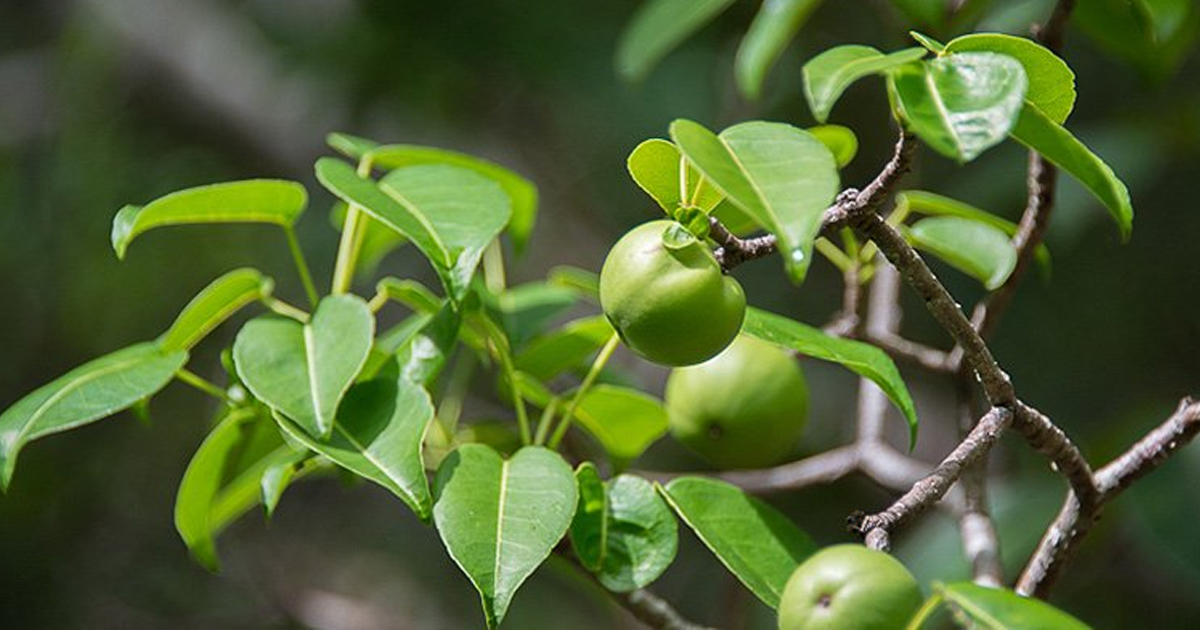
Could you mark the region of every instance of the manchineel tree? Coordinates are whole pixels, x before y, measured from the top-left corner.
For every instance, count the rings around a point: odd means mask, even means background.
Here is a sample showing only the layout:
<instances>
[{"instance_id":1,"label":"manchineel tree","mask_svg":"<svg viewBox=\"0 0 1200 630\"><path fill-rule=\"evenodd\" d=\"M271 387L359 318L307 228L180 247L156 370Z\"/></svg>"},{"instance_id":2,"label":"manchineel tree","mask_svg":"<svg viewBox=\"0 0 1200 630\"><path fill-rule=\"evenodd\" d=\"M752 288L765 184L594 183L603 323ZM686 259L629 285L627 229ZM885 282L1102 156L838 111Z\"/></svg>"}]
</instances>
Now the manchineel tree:
<instances>
[{"instance_id":1,"label":"manchineel tree","mask_svg":"<svg viewBox=\"0 0 1200 630\"><path fill-rule=\"evenodd\" d=\"M615 244L600 276L577 268L555 268L544 282L506 287L504 259L525 249L537 214L537 191L529 181L502 166L453 151L331 134L327 143L340 156L317 160L316 179L341 201L332 211L342 235L328 292L317 288L293 228L308 203L307 191L295 182L260 178L195 187L117 211L111 243L119 259L144 232L164 227L210 223L268 223L281 227L309 303L294 306L273 295L274 280L249 267L230 271L203 288L161 335L86 363L18 400L0 416L0 484L10 486L21 449L38 439L146 405L168 383L179 380L215 397L220 411L179 484L174 524L197 563L217 570L216 538L227 525L261 505L269 515L291 484L337 472L384 486L438 533L449 554L479 592L486 626L499 626L522 583L552 554L564 556L646 624L662 628L699 628L648 588L674 560L681 521L752 594L779 613L780 628L922 628L943 616L970 628L1085 628L1086 624L1044 602L1108 502L1189 442L1200 429L1200 402L1185 397L1175 413L1112 461L1095 468L1060 427L1024 399L989 349L988 339L1030 268L1050 261L1043 242L1060 172L1079 181L1128 239L1134 213L1126 187L1108 165L1064 126L1075 103L1074 74L1058 54L1076 2L1060 0L1032 38L974 32L942 42L913 31L913 47L886 52L855 43L837 46L805 61L802 90L818 127L749 120L716 132L687 119L631 150L629 175L664 211ZM1063 505L1018 576L1004 576L985 493L988 451L1010 430L1047 459L1068 486ZM957 200L899 186L920 144L963 165L1010 138L1030 149L1027 204L1017 224ZM803 530L754 494L800 490L859 472L898 495L882 512L851 514L848 525L863 543L821 549ZM747 261L776 255L796 291L814 264L832 264L845 278L844 300L835 319L820 328L751 307L728 271ZM861 376L859 432L853 443L796 461L777 464L804 428L809 398L796 358L835 362ZM731 4L733 0L648 0L632 19L616 51L618 71L631 80L643 79L663 56ZM888 554L892 534L936 504L957 518L974 581L920 585ZM897 137L894 154L861 189L843 186L838 173L858 151L855 132L826 122L842 94L858 80L883 80ZM734 76L745 97L752 98L819 0L765 0L737 52ZM904 453L917 440L918 414L894 358L953 382L962 426L957 445L933 465ZM460 423L455 374L481 366L494 371L497 396L513 408L503 431L479 433ZM634 461L672 425L673 434L718 465L779 465L704 475L631 470ZM234 313L253 306L267 311L244 324L222 357L227 381L212 383L187 367L192 349ZM385 277L360 296L354 281L386 253L404 244L416 248L437 274L439 291L407 278ZM669 388L670 407L606 365L622 340L648 360L679 367ZM991 3L893 1L903 15L948 32L970 31ZM901 281L920 298L953 345L937 349L905 338L899 332ZM926 254L980 282L987 292L969 316L924 261ZM1142 0L1087 8L1091 15L1125 11L1161 36L1167 10ZM909 445L886 442L881 421L889 400L908 424ZM398 305L410 314L393 328L377 330L376 314ZM732 341L741 367L705 376ZM563 322L582 305L603 312ZM738 415L746 407L766 418L761 426ZM573 430L591 438L565 448Z\"/></svg>"}]
</instances>

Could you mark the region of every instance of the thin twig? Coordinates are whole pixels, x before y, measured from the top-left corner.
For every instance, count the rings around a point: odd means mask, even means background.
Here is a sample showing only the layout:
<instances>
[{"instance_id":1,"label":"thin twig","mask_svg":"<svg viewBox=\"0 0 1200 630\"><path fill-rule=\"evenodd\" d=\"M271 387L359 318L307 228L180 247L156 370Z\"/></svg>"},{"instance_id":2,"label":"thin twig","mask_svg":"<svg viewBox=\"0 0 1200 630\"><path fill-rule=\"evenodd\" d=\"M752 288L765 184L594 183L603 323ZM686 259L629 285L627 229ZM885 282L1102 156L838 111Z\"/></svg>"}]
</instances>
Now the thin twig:
<instances>
[{"instance_id":1,"label":"thin twig","mask_svg":"<svg viewBox=\"0 0 1200 630\"><path fill-rule=\"evenodd\" d=\"M627 593L619 594L613 593L614 599L639 620L650 627L662 630L713 630L707 627L699 625L686 619L667 602L644 588Z\"/></svg>"},{"instance_id":2,"label":"thin twig","mask_svg":"<svg viewBox=\"0 0 1200 630\"><path fill-rule=\"evenodd\" d=\"M1000 542L994 521L990 513L987 497L987 465L991 453L985 453L974 463L966 467L959 481L963 496L963 508L959 518L959 529L964 555L971 564L973 581L983 586L998 587L1003 585L1003 569L1000 553ZM969 434L979 414L974 408L971 383L960 375L956 380L956 397L957 401L960 439Z\"/></svg>"}]
</instances>

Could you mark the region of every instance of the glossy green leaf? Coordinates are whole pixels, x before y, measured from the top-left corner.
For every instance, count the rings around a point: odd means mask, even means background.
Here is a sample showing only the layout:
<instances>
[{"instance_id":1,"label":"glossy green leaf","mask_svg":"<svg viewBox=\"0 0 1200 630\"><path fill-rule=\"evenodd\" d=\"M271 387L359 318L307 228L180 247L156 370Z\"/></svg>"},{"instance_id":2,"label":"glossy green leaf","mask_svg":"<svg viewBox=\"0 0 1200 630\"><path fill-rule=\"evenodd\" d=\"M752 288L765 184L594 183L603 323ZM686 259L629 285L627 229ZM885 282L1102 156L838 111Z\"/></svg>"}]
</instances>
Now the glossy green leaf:
<instances>
[{"instance_id":1,"label":"glossy green leaf","mask_svg":"<svg viewBox=\"0 0 1200 630\"><path fill-rule=\"evenodd\" d=\"M1010 237L1016 234L1018 228L1017 224L953 198L922 190L904 190L895 195L896 206L918 214L959 217L992 226ZM1039 243L1034 253L1035 259L1044 273L1049 274L1051 267L1051 254L1045 243Z\"/></svg>"},{"instance_id":2,"label":"glossy green leaf","mask_svg":"<svg viewBox=\"0 0 1200 630\"><path fill-rule=\"evenodd\" d=\"M479 591L488 627L495 628L503 619L515 592L546 558L566 533L574 515L578 496L575 478L570 467L557 453L541 447L524 447L507 461L490 448L479 444L466 444L449 454L440 466L435 479L433 517L440 536L450 555Z\"/></svg>"},{"instance_id":3,"label":"glossy green leaf","mask_svg":"<svg viewBox=\"0 0 1200 630\"><path fill-rule=\"evenodd\" d=\"M596 572L601 569L607 544L608 528L608 505L605 485L595 465L585 461L576 468L575 475L579 494L577 508L569 531L572 547L581 564L592 572Z\"/></svg>"},{"instance_id":4,"label":"glossy green leaf","mask_svg":"<svg viewBox=\"0 0 1200 630\"><path fill-rule=\"evenodd\" d=\"M379 146L379 143L368 139L344 133L333 132L326 135L326 142L328 146L348 157L352 158L356 160L361 159L364 154Z\"/></svg>"},{"instance_id":5,"label":"glossy green leaf","mask_svg":"<svg viewBox=\"0 0 1200 630\"><path fill-rule=\"evenodd\" d=\"M620 463L628 462L639 456L654 442L667 432L668 424L667 413L661 401L638 390L602 384L593 386L584 396L575 412L575 419L579 426L596 438L613 459Z\"/></svg>"},{"instance_id":6,"label":"glossy green leaf","mask_svg":"<svg viewBox=\"0 0 1200 630\"><path fill-rule=\"evenodd\" d=\"M936 58L923 63L897 68L890 76L894 93L907 124L925 143L944 155L960 162L970 161L989 148L1004 140L1013 128L1022 109L1028 81L1022 64L1010 56L986 52L965 52Z\"/></svg>"},{"instance_id":7,"label":"glossy green leaf","mask_svg":"<svg viewBox=\"0 0 1200 630\"><path fill-rule=\"evenodd\" d=\"M165 351L189 350L215 328L244 306L269 296L273 289L273 281L254 269L245 268L232 271L214 280L187 304L171 326L157 341Z\"/></svg>"},{"instance_id":8,"label":"glossy green leaf","mask_svg":"<svg viewBox=\"0 0 1200 630\"><path fill-rule=\"evenodd\" d=\"M615 332L605 316L600 315L571 321L562 327L534 339L521 351L514 358L516 368L540 380L548 380L568 370L584 366L588 361L608 340Z\"/></svg>"},{"instance_id":9,"label":"glossy green leaf","mask_svg":"<svg viewBox=\"0 0 1200 630\"><path fill-rule=\"evenodd\" d=\"M401 374L410 381L419 384L430 384L437 378L452 352L462 330L462 315L452 302L447 301L444 306L432 315L426 323L415 330L413 335L403 343L395 353L400 367Z\"/></svg>"},{"instance_id":10,"label":"glossy green leaf","mask_svg":"<svg viewBox=\"0 0 1200 630\"><path fill-rule=\"evenodd\" d=\"M1016 59L1024 67L1028 82L1025 99L1040 110L1056 123L1061 124L1066 120L1073 108L1076 96L1073 73L1064 61L1048 49L1030 39L995 33L981 33L962 36L950 41L946 46L945 53L954 54L965 52L989 52L1003 54Z\"/></svg>"},{"instance_id":11,"label":"glossy green leaf","mask_svg":"<svg viewBox=\"0 0 1200 630\"><path fill-rule=\"evenodd\" d=\"M706 181L691 165L685 163L678 148L671 142L660 139L651 139L638 144L627 160L627 168L633 180L671 216L680 206L693 206L710 213L724 198L723 194ZM680 183L680 176L686 177L686 182ZM686 198L680 197L686 190Z\"/></svg>"},{"instance_id":12,"label":"glossy green leaf","mask_svg":"<svg viewBox=\"0 0 1200 630\"><path fill-rule=\"evenodd\" d=\"M260 490L264 475L271 469L291 469L307 456L285 443L271 422L252 409L243 408L232 411L211 431L194 455L185 472L177 493L174 516L176 529L197 562L209 570L216 571L219 567L215 543L216 536L228 525L263 500ZM291 476L274 483L272 500L277 501Z\"/></svg>"},{"instance_id":13,"label":"glossy green leaf","mask_svg":"<svg viewBox=\"0 0 1200 630\"><path fill-rule=\"evenodd\" d=\"M281 427L294 439L342 467L382 486L400 497L421 520L429 520L432 502L421 454L422 440L435 411L428 395L421 386L406 379L383 377L354 385L347 393L339 408L330 436L326 439L316 439L286 418L277 418Z\"/></svg>"},{"instance_id":14,"label":"glossy green leaf","mask_svg":"<svg viewBox=\"0 0 1200 630\"><path fill-rule=\"evenodd\" d=\"M19 452L29 442L56 433L79 427L122 411L163 388L188 359L187 350L166 351L153 342L145 342L109 354L86 363L21 398L0 415L0 489L6 489L11 480Z\"/></svg>"},{"instance_id":15,"label":"glossy green leaf","mask_svg":"<svg viewBox=\"0 0 1200 630\"><path fill-rule=\"evenodd\" d=\"M1193 0L1090 0L1078 4L1072 15L1071 26L1076 26L1110 56L1127 62L1152 79L1163 80L1178 70L1181 63L1188 58L1200 33L1200 9Z\"/></svg>"},{"instance_id":16,"label":"glossy green leaf","mask_svg":"<svg viewBox=\"0 0 1200 630\"><path fill-rule=\"evenodd\" d=\"M758 121L739 124L725 130L718 136L697 123L685 120L677 120L671 124L671 136L689 161L717 188L762 226L777 236L789 275L796 283L803 280L812 256L813 241L819 231L823 212L833 200L839 185L836 163L827 147L807 132L786 124Z\"/></svg>"},{"instance_id":17,"label":"glossy green leaf","mask_svg":"<svg viewBox=\"0 0 1200 630\"><path fill-rule=\"evenodd\" d=\"M338 404L362 368L370 350L374 331L374 320L365 302L356 296L344 294L323 298L308 324L274 317L262 317L248 322L239 333L234 344L233 355L238 375L254 396L294 421L315 438L330 435Z\"/></svg>"},{"instance_id":18,"label":"glossy green leaf","mask_svg":"<svg viewBox=\"0 0 1200 630\"><path fill-rule=\"evenodd\" d=\"M1045 602L1034 598L1023 597L1009 590L985 587L968 582L941 585L939 590L948 606L981 630L1089 630L1089 626Z\"/></svg>"},{"instance_id":19,"label":"glossy green leaf","mask_svg":"<svg viewBox=\"0 0 1200 630\"><path fill-rule=\"evenodd\" d=\"M1074 177L1106 207L1118 226L1123 239L1127 240L1132 232L1133 209L1127 188L1108 165L1063 127L1057 124L1036 108L1025 107L1011 135L1022 144L1037 152L1047 160Z\"/></svg>"},{"instance_id":20,"label":"glossy green leaf","mask_svg":"<svg viewBox=\"0 0 1200 630\"><path fill-rule=\"evenodd\" d=\"M453 258L427 217L412 208L397 201L380 189L374 181L359 176L353 167L341 160L333 158L321 158L316 163L316 175L319 182L337 197L350 204L354 204L373 218L415 244L437 269L448 269L453 262Z\"/></svg>"},{"instance_id":21,"label":"glossy green leaf","mask_svg":"<svg viewBox=\"0 0 1200 630\"><path fill-rule=\"evenodd\" d=\"M885 55L873 47L858 45L842 45L823 52L805 63L802 70L804 93L814 117L820 122L826 121L832 108L842 95L854 82L871 75L885 73L897 67L917 61L926 55L926 51L919 48L909 48Z\"/></svg>"},{"instance_id":22,"label":"glossy green leaf","mask_svg":"<svg viewBox=\"0 0 1200 630\"><path fill-rule=\"evenodd\" d=\"M571 289L546 282L530 282L509 288L493 298L497 316L514 345L521 345L533 336L546 328L548 324L577 303L577 292Z\"/></svg>"},{"instance_id":23,"label":"glossy green leaf","mask_svg":"<svg viewBox=\"0 0 1200 630\"><path fill-rule=\"evenodd\" d=\"M844 168L853 160L857 153L859 145L857 137L851 129L840 125L817 125L805 130L824 144L834 156L838 168Z\"/></svg>"},{"instance_id":24,"label":"glossy green leaf","mask_svg":"<svg viewBox=\"0 0 1200 630\"><path fill-rule=\"evenodd\" d=\"M820 5L821 0L763 0L761 5L738 49L735 61L735 73L738 86L742 94L748 98L758 99L767 73L802 27L811 13Z\"/></svg>"},{"instance_id":25,"label":"glossy green leaf","mask_svg":"<svg viewBox=\"0 0 1200 630\"><path fill-rule=\"evenodd\" d=\"M501 233L512 215L512 205L505 191L493 181L469 169L443 164L425 164L394 169L380 181L379 188L415 215L423 216L450 253L451 264L443 278L448 294L456 301L465 296L484 249Z\"/></svg>"},{"instance_id":26,"label":"glossy green leaf","mask_svg":"<svg viewBox=\"0 0 1200 630\"><path fill-rule=\"evenodd\" d=\"M663 57L732 4L734 0L645 0L624 28L617 45L616 58L617 71L626 81L641 81Z\"/></svg>"},{"instance_id":27,"label":"glossy green leaf","mask_svg":"<svg viewBox=\"0 0 1200 630\"><path fill-rule=\"evenodd\" d=\"M747 588L772 609L777 608L786 582L798 565L818 548L806 533L795 527L788 518L765 503L748 495L738 488L725 482L700 477L681 477L671 481L662 490L670 506L716 556Z\"/></svg>"},{"instance_id":28,"label":"glossy green leaf","mask_svg":"<svg viewBox=\"0 0 1200 630\"><path fill-rule=\"evenodd\" d=\"M631 475L620 475L606 483L605 535L597 577L607 589L617 592L627 592L646 587L657 579L669 566L675 557L678 545L678 524L671 510L650 481Z\"/></svg>"},{"instance_id":29,"label":"glossy green leaf","mask_svg":"<svg viewBox=\"0 0 1200 630\"><path fill-rule=\"evenodd\" d=\"M873 381L902 412L910 428L910 445L916 444L917 418L913 401L899 372L892 360L880 349L872 345L852 340L827 335L819 329L811 327L791 319L754 308L748 308L743 331L757 337L816 359L838 363L858 374Z\"/></svg>"},{"instance_id":30,"label":"glossy green leaf","mask_svg":"<svg viewBox=\"0 0 1200 630\"><path fill-rule=\"evenodd\" d=\"M917 31L910 31L909 35L923 47L936 54L941 54L945 49L945 44L944 44L933 38Z\"/></svg>"},{"instance_id":31,"label":"glossy green leaf","mask_svg":"<svg viewBox=\"0 0 1200 630\"><path fill-rule=\"evenodd\" d=\"M111 238L112 245L119 259L123 259L130 243L139 235L153 228L176 225L216 223L265 223L291 227L307 203L307 193L301 184L283 180L255 179L200 186L171 193L142 206L127 205L118 211L113 223Z\"/></svg>"},{"instance_id":32,"label":"glossy green leaf","mask_svg":"<svg viewBox=\"0 0 1200 630\"><path fill-rule=\"evenodd\" d=\"M957 217L933 217L919 221L906 232L915 246L940 258L959 270L981 281L987 289L994 290L1003 284L1011 274L1016 265L1017 253L1010 240L1004 232L988 224Z\"/></svg>"}]
</instances>

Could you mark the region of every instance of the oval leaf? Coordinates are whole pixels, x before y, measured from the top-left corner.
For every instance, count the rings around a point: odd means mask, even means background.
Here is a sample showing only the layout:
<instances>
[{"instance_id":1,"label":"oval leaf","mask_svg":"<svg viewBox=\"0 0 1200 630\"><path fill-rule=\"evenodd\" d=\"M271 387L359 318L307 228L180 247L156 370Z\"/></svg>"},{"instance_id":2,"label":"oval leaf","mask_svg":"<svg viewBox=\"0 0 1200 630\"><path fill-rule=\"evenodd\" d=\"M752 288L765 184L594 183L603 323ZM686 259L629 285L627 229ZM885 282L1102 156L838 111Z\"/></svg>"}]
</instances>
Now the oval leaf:
<instances>
[{"instance_id":1,"label":"oval leaf","mask_svg":"<svg viewBox=\"0 0 1200 630\"><path fill-rule=\"evenodd\" d=\"M923 63L900 67L891 76L893 90L908 126L930 146L944 155L960 162L970 161L989 148L1002 141L1014 126L1023 106L1027 85L1024 68L1016 59L1000 54L984 52L970 52L939 57Z\"/></svg>"},{"instance_id":2,"label":"oval leaf","mask_svg":"<svg viewBox=\"0 0 1200 630\"><path fill-rule=\"evenodd\" d=\"M718 137L696 122L677 120L671 124L671 135L685 156L712 184L763 227L777 236L789 275L796 282L802 281L809 265L814 240L820 228L822 214L837 194L838 176L835 160L824 144L803 130L785 124L758 121L739 124L724 130Z\"/></svg>"},{"instance_id":3,"label":"oval leaf","mask_svg":"<svg viewBox=\"0 0 1200 630\"><path fill-rule=\"evenodd\" d=\"M1011 133L1014 138L1027 147L1037 152L1056 166L1071 174L1090 192L1105 205L1113 219L1117 222L1123 240L1128 240L1132 230L1133 210L1127 188L1108 165L1063 127L1057 124L1035 107L1027 107L1022 110L1020 117Z\"/></svg>"},{"instance_id":4,"label":"oval leaf","mask_svg":"<svg viewBox=\"0 0 1200 630\"><path fill-rule=\"evenodd\" d=\"M316 438L330 435L339 402L363 366L369 353L374 332L374 320L365 302L354 295L328 296L321 301L308 324L271 317L255 319L247 323L238 334L233 347L233 356L238 375L254 396L294 421Z\"/></svg>"},{"instance_id":5,"label":"oval leaf","mask_svg":"<svg viewBox=\"0 0 1200 630\"><path fill-rule=\"evenodd\" d=\"M173 225L213 223L267 223L290 227L303 210L307 202L307 193L301 184L284 180L254 179L201 186L178 191L155 200L144 206L124 206L114 218L111 237L112 245L119 259L123 259L128 246L140 234L153 228Z\"/></svg>"},{"instance_id":6,"label":"oval leaf","mask_svg":"<svg viewBox=\"0 0 1200 630\"><path fill-rule=\"evenodd\" d=\"M738 49L735 61L735 73L738 86L742 94L748 98L757 100L760 96L763 82L769 70L801 28L809 16L819 5L822 0L763 0L761 5Z\"/></svg>"},{"instance_id":7,"label":"oval leaf","mask_svg":"<svg viewBox=\"0 0 1200 630\"><path fill-rule=\"evenodd\" d=\"M843 126L829 124L831 125L819 125L806 130L824 144L834 156L838 168L843 168L851 162L857 154L858 146L858 139L851 129Z\"/></svg>"},{"instance_id":8,"label":"oval leaf","mask_svg":"<svg viewBox=\"0 0 1200 630\"><path fill-rule=\"evenodd\" d=\"M579 494L577 508L569 531L571 543L576 555L585 568L597 573L601 568L607 543L608 527L608 505L605 485L595 465L590 462L582 462L575 471L575 475Z\"/></svg>"},{"instance_id":9,"label":"oval leaf","mask_svg":"<svg viewBox=\"0 0 1200 630\"><path fill-rule=\"evenodd\" d=\"M668 424L667 413L661 401L638 390L602 384L592 387L583 397L575 411L575 419L582 428L595 438L619 465L637 458L655 441L667 432Z\"/></svg>"},{"instance_id":10,"label":"oval leaf","mask_svg":"<svg viewBox=\"0 0 1200 630\"><path fill-rule=\"evenodd\" d=\"M665 55L731 5L734 0L646 0L638 9L621 33L616 52L616 64L618 73L627 81L641 81Z\"/></svg>"},{"instance_id":11,"label":"oval leaf","mask_svg":"<svg viewBox=\"0 0 1200 630\"><path fill-rule=\"evenodd\" d=\"M633 180L671 216L682 206L698 207L705 212L712 212L724 198L723 194L706 181L704 177L683 159L679 149L671 142L660 139L651 139L643 142L636 147L627 160L627 168ZM681 175L686 178L686 182L680 182ZM685 193L686 197L681 199L681 193Z\"/></svg>"},{"instance_id":12,"label":"oval leaf","mask_svg":"<svg viewBox=\"0 0 1200 630\"><path fill-rule=\"evenodd\" d=\"M910 445L915 444L917 428L917 417L912 399L893 361L880 349L869 344L827 335L820 330L790 319L754 308L748 308L743 330L749 334L816 359L838 363L877 384L888 397L902 412L910 427Z\"/></svg>"},{"instance_id":13,"label":"oval leaf","mask_svg":"<svg viewBox=\"0 0 1200 630\"><path fill-rule=\"evenodd\" d=\"M974 622L976 628L989 630L1090 630L1089 626L1060 610L1038 599L1023 597L1007 589L988 588L968 582L941 585L940 591L947 605L959 614Z\"/></svg>"},{"instance_id":14,"label":"oval leaf","mask_svg":"<svg viewBox=\"0 0 1200 630\"><path fill-rule=\"evenodd\" d=\"M548 380L568 370L581 366L602 347L615 332L605 316L599 315L572 321L556 330L534 339L526 348L515 356L515 368L541 380Z\"/></svg>"},{"instance_id":15,"label":"oval leaf","mask_svg":"<svg viewBox=\"0 0 1200 630\"><path fill-rule=\"evenodd\" d=\"M818 122L826 122L832 108L844 92L855 82L869 75L882 73L892 69L918 60L925 56L926 51L918 48L910 48L885 55L872 47L859 45L843 45L828 50L813 58L804 65L802 71L804 93L812 113Z\"/></svg>"},{"instance_id":16,"label":"oval leaf","mask_svg":"<svg viewBox=\"0 0 1200 630\"><path fill-rule=\"evenodd\" d=\"M433 517L440 536L450 555L479 591L488 627L493 629L503 620L513 596L521 585L546 558L566 533L576 508L577 488L572 470L558 454L541 447L524 447L507 461L489 447L467 443L448 455L439 468L435 480Z\"/></svg>"},{"instance_id":17,"label":"oval leaf","mask_svg":"<svg viewBox=\"0 0 1200 630\"><path fill-rule=\"evenodd\" d=\"M319 182L340 199L361 209L373 218L415 244L437 269L448 269L452 263L451 255L426 217L401 204L385 193L371 180L359 176L353 167L339 159L331 158L321 158L316 163L316 175Z\"/></svg>"},{"instance_id":18,"label":"oval leaf","mask_svg":"<svg viewBox=\"0 0 1200 630\"><path fill-rule=\"evenodd\" d=\"M987 289L994 290L1005 282L1015 267L1017 259L1016 249L1004 232L988 224L958 217L945 216L928 218L916 223L907 232L914 245L935 255L961 271L981 281Z\"/></svg>"},{"instance_id":19,"label":"oval leaf","mask_svg":"<svg viewBox=\"0 0 1200 630\"><path fill-rule=\"evenodd\" d=\"M276 417L282 429L299 442L344 468L384 487L402 499L421 520L429 520L432 502L421 454L422 440L435 411L428 395L421 386L403 378L381 378L356 384L348 391L338 410L329 439L315 439L288 419Z\"/></svg>"},{"instance_id":20,"label":"oval leaf","mask_svg":"<svg viewBox=\"0 0 1200 630\"><path fill-rule=\"evenodd\" d=\"M485 248L507 225L512 214L511 202L502 188L493 181L468 169L444 164L425 164L393 170L380 181L379 188L414 215L423 217L423 222L431 225L437 237L447 247L451 262L442 278L448 295L457 301L466 294L472 277Z\"/></svg>"},{"instance_id":21,"label":"oval leaf","mask_svg":"<svg viewBox=\"0 0 1200 630\"><path fill-rule=\"evenodd\" d=\"M629 592L649 585L663 573L675 558L678 545L678 525L672 512L650 481L631 475L620 475L606 484L605 533L597 577L607 589L617 592Z\"/></svg>"},{"instance_id":22,"label":"oval leaf","mask_svg":"<svg viewBox=\"0 0 1200 630\"><path fill-rule=\"evenodd\" d=\"M949 42L944 49L946 54L979 51L997 53L1007 55L1017 60L1024 67L1028 82L1025 99L1056 123L1062 124L1072 111L1076 96L1074 83L1075 75L1063 60L1043 46L1029 39L996 33L978 33L959 37Z\"/></svg>"},{"instance_id":23,"label":"oval leaf","mask_svg":"<svg viewBox=\"0 0 1200 630\"><path fill-rule=\"evenodd\" d=\"M75 428L112 415L159 391L188 360L187 350L165 351L154 342L144 342L92 360L26 395L0 415L0 489L6 489L11 479L20 450L29 442L45 436Z\"/></svg>"},{"instance_id":24,"label":"oval leaf","mask_svg":"<svg viewBox=\"0 0 1200 630\"><path fill-rule=\"evenodd\" d=\"M818 548L807 534L793 525L789 519L765 503L746 494L737 487L722 481L695 477L682 477L671 481L663 489L663 494L673 509L727 568L753 593L772 609L777 608L786 582L798 565Z\"/></svg>"},{"instance_id":25,"label":"oval leaf","mask_svg":"<svg viewBox=\"0 0 1200 630\"><path fill-rule=\"evenodd\" d=\"M189 302L171 326L158 340L164 350L189 350L215 328L244 306L269 296L273 289L273 281L254 269L245 268L232 271L214 280Z\"/></svg>"},{"instance_id":26,"label":"oval leaf","mask_svg":"<svg viewBox=\"0 0 1200 630\"><path fill-rule=\"evenodd\" d=\"M1017 224L956 199L921 190L907 190L896 194L895 199L897 208L903 208L905 212L939 216L954 216L989 225L1001 231L1008 236L1014 236L1018 230ZM1048 278L1051 267L1051 254L1045 243L1039 243L1034 253L1036 261Z\"/></svg>"}]
</instances>

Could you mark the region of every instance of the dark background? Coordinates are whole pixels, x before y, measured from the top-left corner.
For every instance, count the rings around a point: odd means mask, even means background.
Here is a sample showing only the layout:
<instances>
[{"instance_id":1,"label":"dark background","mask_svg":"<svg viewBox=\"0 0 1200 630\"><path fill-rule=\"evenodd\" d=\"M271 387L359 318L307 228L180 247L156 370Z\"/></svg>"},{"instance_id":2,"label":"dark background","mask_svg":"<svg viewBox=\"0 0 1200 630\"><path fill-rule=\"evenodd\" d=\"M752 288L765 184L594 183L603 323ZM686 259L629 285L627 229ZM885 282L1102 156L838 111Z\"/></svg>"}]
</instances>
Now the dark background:
<instances>
[{"instance_id":1,"label":"dark background","mask_svg":"<svg viewBox=\"0 0 1200 630\"><path fill-rule=\"evenodd\" d=\"M261 175L305 181L314 198L298 229L322 287L329 281L337 238L326 211L332 200L314 183L311 168L328 130L450 148L489 157L531 177L541 191L541 214L530 252L509 270L517 280L536 279L557 263L597 270L608 246L625 229L659 212L625 175L624 158L641 139L664 135L671 119L687 116L716 129L753 117L813 124L798 88L802 61L835 44L865 42L889 51L908 45L903 33L914 25L880 1L825 2L773 72L762 104L747 103L733 91L732 54L758 3L742 1L664 61L642 86L618 81L611 60L618 34L637 2L486 0L454 3L370 0L2 0L0 15L0 408L87 359L159 334L194 293L224 270L254 264L279 280L283 298L302 299L279 230L257 226L167 229L137 241L125 262L116 261L107 238L115 209L186 186ZM292 488L270 524L252 514L220 539L224 572L213 576L191 562L170 521L175 488L215 406L193 390L175 384L155 399L151 424L140 424L129 414L27 447L8 495L0 496L0 628L460 628L482 623L475 593L442 550L436 535L381 489L321 480ZM1135 55L1098 35L1071 30L1064 56L1076 71L1079 101L1069 127L1113 166L1130 187L1137 215L1133 241L1123 246L1103 209L1072 182L1065 182L1048 239L1055 261L1051 280L1029 280L995 339L994 351L1027 399L1055 418L1099 464L1167 416L1181 395L1200 393L1200 265L1195 254L1200 227L1200 63L1190 48ZM1200 541L1192 524L1200 513L1200 448L1192 447L1113 504L1056 591L1055 602L1098 627L1188 627L1200 614ZM1012 577L1062 499L1063 483L1010 437L994 460L993 496ZM680 558L655 587L692 617L721 627L774 628L774 618L683 531ZM1025 156L1017 146L1002 146L961 169L925 151L907 185L950 194L1015 220L1023 206ZM550 564L517 595L506 628L637 627L568 568ZM738 269L752 303L821 324L838 307L839 279L822 263L800 292L790 289L773 259ZM889 495L853 478L776 502L824 545L847 540L842 520L851 510L884 507ZM865 182L887 157L893 137L880 81L864 81L847 92L832 118L857 130L863 147L844 175L847 186ZM806 363L815 402L804 452L813 452L850 438L854 380L840 369ZM953 523L936 514L898 536L898 553L924 581L965 576ZM944 383L909 374L924 422L918 454L933 460L949 448ZM1050 1L997 2L981 29L1023 33L1049 13ZM219 379L216 354L237 328L227 324L196 351L192 369ZM666 441L637 464L647 468L700 466ZM905 333L938 346L946 343L926 314L911 304ZM972 282L939 265L935 269L968 307L980 293ZM428 275L419 259L404 251L384 263L391 274ZM623 358L657 388L665 374Z\"/></svg>"}]
</instances>

